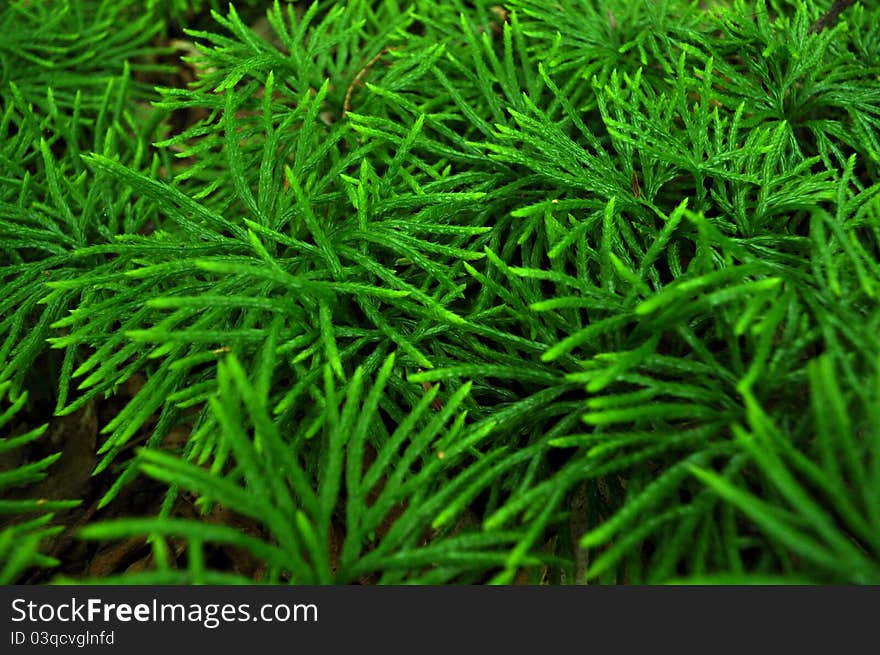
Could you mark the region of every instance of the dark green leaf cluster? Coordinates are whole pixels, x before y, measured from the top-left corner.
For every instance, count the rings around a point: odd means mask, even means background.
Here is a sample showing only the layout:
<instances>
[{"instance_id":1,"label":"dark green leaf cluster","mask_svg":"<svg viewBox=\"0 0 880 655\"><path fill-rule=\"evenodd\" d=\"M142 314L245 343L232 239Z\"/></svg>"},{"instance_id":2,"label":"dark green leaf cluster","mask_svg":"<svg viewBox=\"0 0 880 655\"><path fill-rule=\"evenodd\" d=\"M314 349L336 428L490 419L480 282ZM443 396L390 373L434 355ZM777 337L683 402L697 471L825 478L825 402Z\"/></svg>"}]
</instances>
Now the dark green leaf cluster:
<instances>
[{"instance_id":1,"label":"dark green leaf cluster","mask_svg":"<svg viewBox=\"0 0 880 655\"><path fill-rule=\"evenodd\" d=\"M0 381L14 379L13 397L24 385L32 363L46 351L46 339L52 335L48 326L80 301L70 293L47 294L45 282L90 270L97 261L77 259L78 251L87 246L110 241L118 234L135 232L151 221L150 210L106 177L90 175L81 154L93 152L116 158L137 169L150 167L149 143L159 118L137 99L147 95L147 86L131 78L156 70L148 64L128 66L128 57L149 58L156 50L147 44L155 31L147 18L128 22L130 11L113 2L10 3L0 14L0 27L5 35L0 51L0 92L4 101L0 125L0 279ZM75 352L68 348L62 366L68 376ZM64 390L57 406L62 408L66 397ZM153 171L158 170L160 159L155 157ZM54 387L58 380L47 380ZM124 29L115 28L122 21Z\"/></svg>"},{"instance_id":2,"label":"dark green leaf cluster","mask_svg":"<svg viewBox=\"0 0 880 655\"><path fill-rule=\"evenodd\" d=\"M51 525L54 512L72 508L78 505L78 501L70 501L20 497L15 494L21 488L44 479L47 475L47 471L60 457L61 453L55 453L35 461L27 462L22 453L45 433L48 426L44 425L37 428L25 431L13 437L0 437L0 463L4 467L0 474L0 490L3 494L0 506L0 584L13 584L22 573L33 567L52 567L59 564L58 559L40 554L40 545L43 540L58 534L64 530L63 526ZM4 407L0 417L0 431L11 425L26 403L27 394L21 394L16 401ZM11 382L0 383L0 398L6 401Z\"/></svg>"},{"instance_id":3,"label":"dark green leaf cluster","mask_svg":"<svg viewBox=\"0 0 880 655\"><path fill-rule=\"evenodd\" d=\"M591 2L354 2L274 5L258 28L230 6L210 30L191 29L193 83L162 88L152 109L142 105L134 61L150 59L153 47L113 57L133 60L97 94L87 89L62 103L55 88L39 103L10 83L4 125L9 168L0 177L1 323L3 377L24 387L29 364L58 350L56 412L68 415L138 375L146 383L104 427L96 473L113 475L103 507L143 473L170 486L160 516L93 524L81 533L90 540L150 535L156 568L140 582L242 582L244 578L212 564L221 550L239 547L264 564L259 579L270 582L665 582L670 580L880 582L880 81L880 9L855 5L830 29L811 29L830 3ZM174 515L184 491L207 513L217 505L261 526L258 534ZM179 452L168 452L167 436L183 425L190 435ZM171 538L187 542L185 558L168 549Z\"/></svg>"}]
</instances>

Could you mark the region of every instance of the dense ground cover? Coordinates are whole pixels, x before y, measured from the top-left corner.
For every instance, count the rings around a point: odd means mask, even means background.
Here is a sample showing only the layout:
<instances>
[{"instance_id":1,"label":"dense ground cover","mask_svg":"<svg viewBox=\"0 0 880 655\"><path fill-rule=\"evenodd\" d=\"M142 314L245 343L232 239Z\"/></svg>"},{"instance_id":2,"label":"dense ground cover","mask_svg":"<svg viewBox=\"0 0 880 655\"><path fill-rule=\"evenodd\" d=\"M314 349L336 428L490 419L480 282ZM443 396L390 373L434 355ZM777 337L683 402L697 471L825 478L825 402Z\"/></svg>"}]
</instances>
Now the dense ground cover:
<instances>
[{"instance_id":1,"label":"dense ground cover","mask_svg":"<svg viewBox=\"0 0 880 655\"><path fill-rule=\"evenodd\" d=\"M17 1L0 8L0 490L0 581L35 583L56 579L154 583L657 583L670 581L880 583L880 7L873 3L727 2L578 0L489 2L368 1L223 5L196 1Z\"/></svg>"}]
</instances>

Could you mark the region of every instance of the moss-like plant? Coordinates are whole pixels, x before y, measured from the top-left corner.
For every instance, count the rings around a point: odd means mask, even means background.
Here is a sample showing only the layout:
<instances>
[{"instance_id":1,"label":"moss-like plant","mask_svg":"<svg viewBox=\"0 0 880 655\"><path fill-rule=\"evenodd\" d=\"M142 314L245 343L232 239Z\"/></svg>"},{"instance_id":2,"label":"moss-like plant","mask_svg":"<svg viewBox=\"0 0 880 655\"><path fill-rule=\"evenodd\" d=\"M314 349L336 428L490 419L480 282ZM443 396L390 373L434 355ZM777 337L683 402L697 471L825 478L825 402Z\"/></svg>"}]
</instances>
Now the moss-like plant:
<instances>
[{"instance_id":1,"label":"moss-like plant","mask_svg":"<svg viewBox=\"0 0 880 655\"><path fill-rule=\"evenodd\" d=\"M0 175L0 280L0 378L31 389L33 365L48 369L56 414L70 414L138 379L143 384L103 425L96 474L110 479L97 506L115 507L125 489L149 476L169 486L158 516L95 521L78 532L86 540L149 536L154 567L103 581L322 583L784 581L863 583L880 582L880 308L880 60L880 10L856 4L832 15L830 2L689 3L685 2L354 2L274 5L258 25L233 9L213 15L215 29L187 29L191 84L160 87L151 107L144 104L148 74L136 67L161 52L162 38L118 53L113 28L100 62L119 75L62 103L10 81L4 88L7 167ZM256 525L252 530L176 515L184 495L205 515L219 507ZM198 15L203 3L152 3L144 22ZM237 548L262 564L255 575L222 568L216 553ZM180 429L188 436L176 447L168 437Z\"/></svg>"},{"instance_id":2,"label":"moss-like plant","mask_svg":"<svg viewBox=\"0 0 880 655\"><path fill-rule=\"evenodd\" d=\"M52 525L53 512L66 510L78 506L78 501L50 501L40 498L9 498L15 490L45 479L50 468L60 457L61 453L55 453L35 461L27 462L24 452L45 433L47 426L43 425L12 437L0 437L0 461L5 469L0 473L0 490L5 496L0 502L0 564L0 584L11 584L32 567L45 567L50 568L59 564L58 559L41 554L41 545L45 540L63 532L63 526ZM21 394L15 402L5 407L0 415L0 430L9 427L26 402L27 394ZM0 397L5 401L11 382L0 383Z\"/></svg>"}]
</instances>

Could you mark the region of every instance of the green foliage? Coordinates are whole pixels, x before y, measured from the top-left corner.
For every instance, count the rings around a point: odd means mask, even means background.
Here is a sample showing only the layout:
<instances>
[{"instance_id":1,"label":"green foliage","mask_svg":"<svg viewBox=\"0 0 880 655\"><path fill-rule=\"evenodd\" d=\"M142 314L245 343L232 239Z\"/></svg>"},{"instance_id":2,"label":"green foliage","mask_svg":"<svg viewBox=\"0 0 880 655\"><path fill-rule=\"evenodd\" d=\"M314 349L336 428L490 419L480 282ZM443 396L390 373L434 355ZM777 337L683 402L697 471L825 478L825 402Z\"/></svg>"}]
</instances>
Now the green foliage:
<instances>
[{"instance_id":1,"label":"green foliage","mask_svg":"<svg viewBox=\"0 0 880 655\"><path fill-rule=\"evenodd\" d=\"M60 0L56 2L33 2L26 0L11 0L0 13L0 27L4 35L0 48L0 89L6 102L23 98L24 108L32 103L42 115L57 115L60 110L72 114L78 125L89 124L93 112L100 111L108 81L119 77L126 62L130 61L134 73L149 74L170 70L151 61L152 56L168 50L150 46L150 41L162 28L153 15L139 11L136 5L105 0ZM138 80L131 85L138 98L149 97L149 85ZM53 132L64 130L61 125L53 127ZM47 88L51 90L51 96L46 96Z\"/></svg>"},{"instance_id":2,"label":"green foliage","mask_svg":"<svg viewBox=\"0 0 880 655\"><path fill-rule=\"evenodd\" d=\"M231 6L205 29L207 3L150 3L142 27L166 15L190 25L192 84L163 85L149 107L146 65L161 48L154 28L139 42L112 29L96 32L91 65L114 73L71 96L67 83L5 84L0 231L0 377L25 390L34 362L49 368L57 414L69 414L139 376L146 382L104 425L96 473L112 480L99 506L118 504L123 490L146 476L169 486L160 514L88 525L81 536L100 541L148 534L156 569L126 582L248 582L243 575L211 567L212 553L238 548L262 563L261 582L562 582L775 581L876 584L880 576L880 309L880 141L880 9L854 6L829 30L810 29L831 3L736 2L707 9L685 2L428 2L355 2L274 5L260 24ZM199 512L222 508L261 526L253 533L174 514L181 494L196 498ZM174 453L166 437L181 427L190 435ZM86 65L54 48L65 72ZM1 20L39 17L16 5ZM186 542L186 556L175 556L171 543Z\"/></svg>"},{"instance_id":3,"label":"green foliage","mask_svg":"<svg viewBox=\"0 0 880 655\"><path fill-rule=\"evenodd\" d=\"M145 94L146 85L131 79L154 69L149 65L128 65L128 57L146 57L157 49L145 45L156 29L149 29L149 16L129 23L119 3L9 3L0 14L0 28L9 36L0 47L0 91L4 100L0 131L5 137L0 142L0 381L13 380L12 395L35 380L25 380L34 361L46 352L46 339L52 335L49 326L82 299L69 292L47 294L45 281L68 278L83 270L98 271L95 259L77 259L85 246L111 241L116 234L137 232L152 220L151 210L105 176L90 175L81 154L94 152L118 159L137 169L150 167L149 143L159 118L136 99ZM74 357L73 349L66 349L60 371L53 371L49 385L69 376ZM58 408L65 403L67 383L63 383ZM152 172L159 169L160 156L153 155ZM110 28L121 21L127 25L121 31Z\"/></svg>"},{"instance_id":4,"label":"green foliage","mask_svg":"<svg viewBox=\"0 0 880 655\"><path fill-rule=\"evenodd\" d=\"M205 570L203 547L216 543L242 548L266 563L265 582L350 583L375 573L381 582L439 582L476 576L489 566L504 564L509 546L522 536L515 531L467 532L449 522L460 506L499 476L505 448L498 448L476 459L469 449L483 435L465 427L464 415L457 412L468 391L469 384L452 394L444 408L434 417L426 418L437 392L426 395L392 430L370 434L381 421L385 389L395 374L393 354L384 360L372 387L364 390L364 368L356 369L345 391L336 388L330 366L324 367L322 395L316 401L323 410L301 423L286 441L266 410L266 390L254 386L233 355L218 367L218 394L210 399L211 414L220 426L220 447L231 454L237 464L223 475L155 450L143 450L137 464L148 475L260 522L271 541L258 540L233 528L164 518L124 520L87 527L82 536L98 540L144 534L184 537L189 543L187 571L170 570L165 560L155 573L147 573L139 582L248 582ZM332 520L344 515L346 528L336 561L330 561ZM269 350L257 376L265 380L275 363ZM320 437L323 445L316 454L304 447L292 449L291 444L305 444ZM364 459L373 442L377 443L372 464ZM382 527L392 512L396 515L390 528ZM425 531L431 532L430 543L424 545ZM154 549L166 548L163 542L156 541ZM525 562L535 564L541 560L531 557Z\"/></svg>"},{"instance_id":5,"label":"green foliage","mask_svg":"<svg viewBox=\"0 0 880 655\"><path fill-rule=\"evenodd\" d=\"M22 573L32 567L52 567L58 565L59 560L40 553L41 542L64 530L64 526L52 525L53 512L77 506L79 501L49 501L39 498L8 498L16 488L24 487L47 477L47 471L59 457L60 452L29 463L18 455L44 434L46 429L44 425L13 437L0 437L0 460L4 469L0 474L0 490L5 495L0 504L0 583L9 584L15 582ZM0 430L10 424L25 404L27 396L22 394L0 414ZM6 399L10 382L0 384L0 398Z\"/></svg>"}]
</instances>

